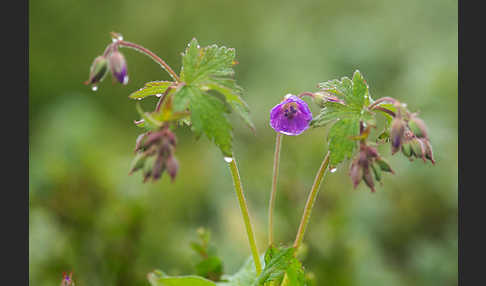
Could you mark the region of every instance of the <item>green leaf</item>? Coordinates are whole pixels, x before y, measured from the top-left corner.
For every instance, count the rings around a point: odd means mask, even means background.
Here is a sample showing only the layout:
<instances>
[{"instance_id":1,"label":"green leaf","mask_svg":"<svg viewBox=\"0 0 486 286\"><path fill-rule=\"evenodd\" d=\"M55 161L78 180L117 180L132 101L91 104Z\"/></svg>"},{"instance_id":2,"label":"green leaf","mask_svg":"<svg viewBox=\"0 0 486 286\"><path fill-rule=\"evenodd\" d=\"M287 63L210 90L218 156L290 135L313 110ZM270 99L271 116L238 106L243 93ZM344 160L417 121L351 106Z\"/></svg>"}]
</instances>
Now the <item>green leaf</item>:
<instances>
[{"instance_id":1,"label":"green leaf","mask_svg":"<svg viewBox=\"0 0 486 286\"><path fill-rule=\"evenodd\" d=\"M249 257L246 261L244 265L233 275L223 275L222 279L226 281L218 282L217 281L216 285L221 286L248 286L253 285L256 279L256 274L255 265L252 257ZM262 256L259 260L263 260Z\"/></svg>"},{"instance_id":2,"label":"green leaf","mask_svg":"<svg viewBox=\"0 0 486 286\"><path fill-rule=\"evenodd\" d=\"M148 130L155 130L161 127L162 126L162 122L159 121L153 117L150 113L146 112L143 111L139 103L137 103L136 108L138 112L142 117L143 121L143 125L141 124L139 124L136 126L143 127Z\"/></svg>"},{"instance_id":3,"label":"green leaf","mask_svg":"<svg viewBox=\"0 0 486 286\"><path fill-rule=\"evenodd\" d=\"M352 157L355 148L358 142L350 138L359 135L359 118L349 118L340 120L333 125L330 130L328 136L330 155L330 165L335 166L344 160Z\"/></svg>"},{"instance_id":4,"label":"green leaf","mask_svg":"<svg viewBox=\"0 0 486 286\"><path fill-rule=\"evenodd\" d=\"M193 275L183 276L169 276L165 275L162 271L157 270L148 274L148 279L151 285L152 286L217 286L214 282L198 276Z\"/></svg>"},{"instance_id":5,"label":"green leaf","mask_svg":"<svg viewBox=\"0 0 486 286\"><path fill-rule=\"evenodd\" d=\"M320 114L313 119L310 124L313 127L321 127L331 123L335 122L331 128L328 137L330 156L330 164L334 166L346 159L352 157L357 144L355 139L359 134L359 125L361 121L368 126L372 126L376 125L374 114L368 110L368 105L372 100L369 94L369 88L364 78L360 72L356 70L353 75L352 80L346 77L342 77L340 81L336 79L321 83L318 86L326 92L330 93L337 97L341 103L331 99L324 102Z\"/></svg>"},{"instance_id":6,"label":"green leaf","mask_svg":"<svg viewBox=\"0 0 486 286\"><path fill-rule=\"evenodd\" d=\"M129 95L129 98L136 99L142 99L148 96L154 96L152 95L162 94L166 91L169 86L173 85L173 82L167 81L152 81L154 82L150 82L146 83L144 87L134 92Z\"/></svg>"},{"instance_id":7,"label":"green leaf","mask_svg":"<svg viewBox=\"0 0 486 286\"><path fill-rule=\"evenodd\" d=\"M253 131L255 128L250 116L250 111L248 106L243 100L240 96L242 89L238 86L234 80L222 80L218 82L210 81L201 85L201 89L206 90L213 90L223 95L225 99L232 108L233 110L237 111L238 114Z\"/></svg>"},{"instance_id":8,"label":"green leaf","mask_svg":"<svg viewBox=\"0 0 486 286\"><path fill-rule=\"evenodd\" d=\"M175 111L185 111L189 107L190 97L192 93L191 94L190 86L184 86L178 90L176 90L172 96L173 96L173 101L172 103L174 112Z\"/></svg>"},{"instance_id":9,"label":"green leaf","mask_svg":"<svg viewBox=\"0 0 486 286\"><path fill-rule=\"evenodd\" d=\"M359 71L357 69L353 75L353 85L352 83L353 89L352 96L348 96L346 102L351 105L353 105L360 109L369 104L369 97L368 86L365 80Z\"/></svg>"},{"instance_id":10,"label":"green leaf","mask_svg":"<svg viewBox=\"0 0 486 286\"><path fill-rule=\"evenodd\" d=\"M304 270L301 263L297 259L293 259L292 262L286 272L288 279L288 284L286 285L298 286L302 286L307 285L307 279L306 279Z\"/></svg>"},{"instance_id":11,"label":"green leaf","mask_svg":"<svg viewBox=\"0 0 486 286\"><path fill-rule=\"evenodd\" d=\"M203 81L212 76L230 76L234 73L232 66L234 63L235 53L234 49L213 45L202 48L199 45L195 37L189 44L183 56L183 65L180 79L188 84L192 84L199 81Z\"/></svg>"},{"instance_id":12,"label":"green leaf","mask_svg":"<svg viewBox=\"0 0 486 286\"><path fill-rule=\"evenodd\" d=\"M207 278L213 281L219 281L221 276L223 272L223 264L220 258L216 256L209 256L197 264L195 268L196 268L196 274L203 277Z\"/></svg>"},{"instance_id":13,"label":"green leaf","mask_svg":"<svg viewBox=\"0 0 486 286\"><path fill-rule=\"evenodd\" d=\"M215 97L207 94L203 94L201 91L192 87L188 87L188 91L190 92L190 104L192 128L198 137L203 133L220 148L224 156L232 156L232 128L227 119L225 113L225 104Z\"/></svg>"},{"instance_id":14,"label":"green leaf","mask_svg":"<svg viewBox=\"0 0 486 286\"><path fill-rule=\"evenodd\" d=\"M295 249L291 247L287 247L277 248L271 246L266 252L265 257L265 266L261 273L257 279L253 284L255 286L259 286L263 285L267 282L276 280L279 281L281 280L291 264L296 260L294 256Z\"/></svg>"},{"instance_id":15,"label":"green leaf","mask_svg":"<svg viewBox=\"0 0 486 286\"><path fill-rule=\"evenodd\" d=\"M350 109L346 106L340 103L332 102L326 102L325 107L321 109L320 113L310 122L310 127L321 127L339 119L348 118L354 118L357 116L355 111Z\"/></svg>"}]
</instances>

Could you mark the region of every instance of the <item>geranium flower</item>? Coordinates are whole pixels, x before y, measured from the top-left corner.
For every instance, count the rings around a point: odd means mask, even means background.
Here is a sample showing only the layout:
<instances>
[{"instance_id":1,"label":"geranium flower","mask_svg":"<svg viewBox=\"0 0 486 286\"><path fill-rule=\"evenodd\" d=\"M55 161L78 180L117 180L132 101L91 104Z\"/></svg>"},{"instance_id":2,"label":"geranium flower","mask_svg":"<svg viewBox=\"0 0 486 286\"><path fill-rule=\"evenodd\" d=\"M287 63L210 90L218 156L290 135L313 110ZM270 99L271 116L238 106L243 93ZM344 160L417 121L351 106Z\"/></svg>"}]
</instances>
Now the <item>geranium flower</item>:
<instances>
[{"instance_id":1,"label":"geranium flower","mask_svg":"<svg viewBox=\"0 0 486 286\"><path fill-rule=\"evenodd\" d=\"M278 132L287 135L293 135L291 136L299 135L309 127L309 123L312 119L312 114L306 102L298 97L294 95L288 94L283 101L274 107L272 109L270 113L270 124L273 129Z\"/></svg>"}]
</instances>

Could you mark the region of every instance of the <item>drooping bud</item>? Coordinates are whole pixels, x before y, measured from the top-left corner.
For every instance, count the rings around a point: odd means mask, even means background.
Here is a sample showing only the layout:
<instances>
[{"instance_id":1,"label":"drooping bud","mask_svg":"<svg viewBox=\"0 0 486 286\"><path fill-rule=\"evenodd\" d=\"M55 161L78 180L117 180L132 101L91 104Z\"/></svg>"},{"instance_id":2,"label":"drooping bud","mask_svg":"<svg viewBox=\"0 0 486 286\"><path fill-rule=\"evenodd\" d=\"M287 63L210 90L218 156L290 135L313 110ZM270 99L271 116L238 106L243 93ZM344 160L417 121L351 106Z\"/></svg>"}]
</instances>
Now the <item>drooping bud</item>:
<instances>
[{"instance_id":1,"label":"drooping bud","mask_svg":"<svg viewBox=\"0 0 486 286\"><path fill-rule=\"evenodd\" d=\"M434 163L435 165L435 160L434 160L432 151L432 147L429 141L427 140L423 140L423 142L425 146L425 158L431 161L433 165Z\"/></svg>"},{"instance_id":2,"label":"drooping bud","mask_svg":"<svg viewBox=\"0 0 486 286\"><path fill-rule=\"evenodd\" d=\"M106 75L108 70L108 63L107 59L103 56L98 56L93 62L90 68L90 72L89 79L83 83L87 85L91 84L95 84L102 81Z\"/></svg>"},{"instance_id":3,"label":"drooping bud","mask_svg":"<svg viewBox=\"0 0 486 286\"><path fill-rule=\"evenodd\" d=\"M381 169L379 165L375 162L371 164L372 169L375 176L375 178L377 181L381 181Z\"/></svg>"},{"instance_id":4,"label":"drooping bud","mask_svg":"<svg viewBox=\"0 0 486 286\"><path fill-rule=\"evenodd\" d=\"M391 130L390 134L392 147L392 154L394 154L399 151L404 139L405 127L406 123L401 118L397 117L395 117L392 122L391 126Z\"/></svg>"},{"instance_id":5,"label":"drooping bud","mask_svg":"<svg viewBox=\"0 0 486 286\"><path fill-rule=\"evenodd\" d=\"M136 143L136 150L137 154L132 164L130 174L138 170L143 169L144 182L148 181L151 177L154 182L155 181L161 178L164 171L167 171L174 182L179 166L174 154L175 154L175 147L177 142L176 138L167 125L161 128L161 130L148 132L139 136Z\"/></svg>"},{"instance_id":6,"label":"drooping bud","mask_svg":"<svg viewBox=\"0 0 486 286\"><path fill-rule=\"evenodd\" d=\"M380 157L376 159L376 162L382 171L386 172L390 172L390 173L394 174L394 172L390 166L385 160Z\"/></svg>"},{"instance_id":7,"label":"drooping bud","mask_svg":"<svg viewBox=\"0 0 486 286\"><path fill-rule=\"evenodd\" d=\"M368 146L364 142L360 142L360 151L354 159L351 165L350 169L349 174L353 183L353 187L356 188L362 180L365 181L366 185L370 188L372 192L375 192L375 184L373 178L373 174L377 181L381 181L382 177L382 171L387 172L393 172L388 164L380 157L378 153L374 147Z\"/></svg>"},{"instance_id":8,"label":"drooping bud","mask_svg":"<svg viewBox=\"0 0 486 286\"><path fill-rule=\"evenodd\" d=\"M428 139L428 134L426 126L424 122L419 118L414 115L413 114L408 122L408 125L410 129L414 134L416 137L420 138L424 138Z\"/></svg>"},{"instance_id":9,"label":"drooping bud","mask_svg":"<svg viewBox=\"0 0 486 286\"><path fill-rule=\"evenodd\" d=\"M368 187L370 188L372 192L375 192L374 183L371 173L369 169L369 168L365 169L364 170L363 179Z\"/></svg>"},{"instance_id":10,"label":"drooping bud","mask_svg":"<svg viewBox=\"0 0 486 286\"><path fill-rule=\"evenodd\" d=\"M355 160L352 164L350 170L350 176L353 183L353 187L356 188L359 184L363 176L363 172L361 167L359 165L357 160Z\"/></svg>"},{"instance_id":11,"label":"drooping bud","mask_svg":"<svg viewBox=\"0 0 486 286\"><path fill-rule=\"evenodd\" d=\"M172 180L173 182L177 174L179 166L177 159L176 160L175 156L169 156L166 163L167 171L169 174Z\"/></svg>"},{"instance_id":12,"label":"drooping bud","mask_svg":"<svg viewBox=\"0 0 486 286\"><path fill-rule=\"evenodd\" d=\"M413 154L418 158L422 158L424 161L424 162L426 161L425 154L425 147L421 140L418 138L416 137L412 139L410 143Z\"/></svg>"},{"instance_id":13,"label":"drooping bud","mask_svg":"<svg viewBox=\"0 0 486 286\"><path fill-rule=\"evenodd\" d=\"M119 82L125 85L128 83L127 66L126 61L122 53L121 54L118 50L114 50L108 57L109 66L112 74Z\"/></svg>"}]
</instances>

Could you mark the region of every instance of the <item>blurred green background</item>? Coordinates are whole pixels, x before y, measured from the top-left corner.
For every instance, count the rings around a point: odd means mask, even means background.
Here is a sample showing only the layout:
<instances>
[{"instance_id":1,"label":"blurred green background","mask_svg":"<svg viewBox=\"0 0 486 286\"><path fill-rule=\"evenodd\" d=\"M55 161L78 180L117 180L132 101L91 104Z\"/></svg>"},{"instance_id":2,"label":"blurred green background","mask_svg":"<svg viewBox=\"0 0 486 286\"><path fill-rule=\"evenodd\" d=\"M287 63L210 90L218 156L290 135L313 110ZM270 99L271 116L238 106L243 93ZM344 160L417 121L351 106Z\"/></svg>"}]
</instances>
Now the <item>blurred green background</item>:
<instances>
[{"instance_id":1,"label":"blurred green background","mask_svg":"<svg viewBox=\"0 0 486 286\"><path fill-rule=\"evenodd\" d=\"M236 78L246 91L244 97L250 107L257 131L254 136L236 116L231 117L235 129L234 146L260 250L266 247L267 208L271 179L275 133L269 126L269 111L285 94L316 90L316 83L362 71L369 84L373 98L391 96L408 103L410 109L419 112L428 125L437 163L435 167L417 160L411 163L402 156L391 156L388 147L381 149L397 173L386 177L374 195L362 183L355 191L347 175L348 163L325 178L305 239L308 253L303 263L316 277L316 285L457 285L457 201L458 195L457 168L457 67L457 0L372 1L181 1L93 1L38 0L29 2L30 85L29 235L29 279L32 285L58 285L63 271L72 271L77 285L148 285L146 274L157 267L173 275L193 272L195 254L188 245L197 238L196 229L201 226L211 229L213 241L225 262L225 273L234 273L250 254L230 174L219 150L205 138L197 141L187 129L179 129L177 154L181 166L176 182L171 183L166 174L160 182L143 184L140 173L128 176L135 140L140 131L132 122L138 118L134 103L126 96L148 81L169 79L168 75L147 57L128 49L122 50L127 58L130 81L127 86L113 85L108 77L94 93L84 84L92 61L111 41L109 31L121 32L125 39L145 46L167 61L177 72L180 68L181 53L193 36L203 45L216 44L237 48ZM284 137L276 213L276 242L291 242L294 238L309 189L326 150L326 129L310 130L298 137ZM155 98L146 100L146 106L155 105Z\"/></svg>"}]
</instances>

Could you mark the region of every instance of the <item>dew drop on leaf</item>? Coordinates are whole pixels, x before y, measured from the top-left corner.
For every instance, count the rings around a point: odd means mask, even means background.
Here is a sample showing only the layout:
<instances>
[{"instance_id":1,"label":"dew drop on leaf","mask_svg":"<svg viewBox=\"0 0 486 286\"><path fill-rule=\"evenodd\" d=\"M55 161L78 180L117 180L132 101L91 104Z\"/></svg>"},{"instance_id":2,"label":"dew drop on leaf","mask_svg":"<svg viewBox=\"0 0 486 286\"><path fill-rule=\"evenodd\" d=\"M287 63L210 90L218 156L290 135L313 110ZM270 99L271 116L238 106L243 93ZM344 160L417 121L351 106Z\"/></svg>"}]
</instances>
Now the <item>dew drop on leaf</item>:
<instances>
[{"instance_id":1,"label":"dew drop on leaf","mask_svg":"<svg viewBox=\"0 0 486 286\"><path fill-rule=\"evenodd\" d=\"M93 90L91 91L97 91L98 90L98 86L94 85L93 85L91 89Z\"/></svg>"},{"instance_id":2,"label":"dew drop on leaf","mask_svg":"<svg viewBox=\"0 0 486 286\"><path fill-rule=\"evenodd\" d=\"M163 94L156 94L155 96L160 98L162 95Z\"/></svg>"},{"instance_id":3,"label":"dew drop on leaf","mask_svg":"<svg viewBox=\"0 0 486 286\"><path fill-rule=\"evenodd\" d=\"M225 162L230 163L234 160L233 159L232 157L224 157Z\"/></svg>"}]
</instances>

